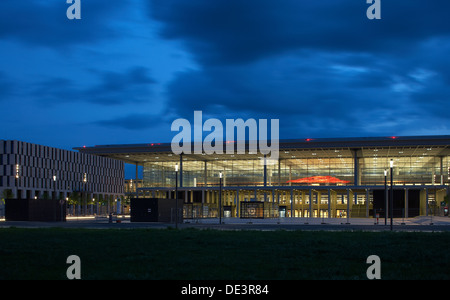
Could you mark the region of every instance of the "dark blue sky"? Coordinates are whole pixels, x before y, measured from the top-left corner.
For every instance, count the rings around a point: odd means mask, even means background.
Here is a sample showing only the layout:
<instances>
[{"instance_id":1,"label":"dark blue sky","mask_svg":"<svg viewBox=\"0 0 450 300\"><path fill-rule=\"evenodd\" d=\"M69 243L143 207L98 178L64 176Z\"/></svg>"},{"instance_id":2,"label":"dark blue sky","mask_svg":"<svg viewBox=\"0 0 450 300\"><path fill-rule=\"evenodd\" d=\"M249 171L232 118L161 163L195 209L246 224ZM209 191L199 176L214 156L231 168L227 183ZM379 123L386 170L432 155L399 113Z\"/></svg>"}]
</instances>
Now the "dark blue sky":
<instances>
[{"instance_id":1,"label":"dark blue sky","mask_svg":"<svg viewBox=\"0 0 450 300\"><path fill-rule=\"evenodd\" d=\"M67 149L84 145L160 142L170 142L175 134L170 129L171 122L180 117L192 120L194 110L202 110L205 118L263 118L280 120L280 138L295 138L450 134L449 110L450 90L450 0L382 0L382 20L367 20L367 0L140 0L81 0L81 20L68 20L66 16L68 5L65 0L0 0L0 106L1 114L0 139L14 139Z\"/></svg>"}]
</instances>

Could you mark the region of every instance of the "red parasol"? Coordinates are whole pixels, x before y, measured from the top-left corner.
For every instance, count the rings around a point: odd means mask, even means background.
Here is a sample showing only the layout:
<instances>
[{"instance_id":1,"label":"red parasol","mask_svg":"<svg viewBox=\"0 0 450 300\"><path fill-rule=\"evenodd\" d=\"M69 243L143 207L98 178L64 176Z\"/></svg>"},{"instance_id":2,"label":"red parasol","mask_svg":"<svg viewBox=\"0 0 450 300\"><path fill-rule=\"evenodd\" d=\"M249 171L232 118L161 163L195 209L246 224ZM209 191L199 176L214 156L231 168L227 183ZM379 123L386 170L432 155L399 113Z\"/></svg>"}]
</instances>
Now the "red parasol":
<instances>
[{"instance_id":1,"label":"red parasol","mask_svg":"<svg viewBox=\"0 0 450 300\"><path fill-rule=\"evenodd\" d=\"M309 177L292 180L289 180L288 183L349 183L350 181L341 180L338 178L331 176L311 176L313 177Z\"/></svg>"}]
</instances>

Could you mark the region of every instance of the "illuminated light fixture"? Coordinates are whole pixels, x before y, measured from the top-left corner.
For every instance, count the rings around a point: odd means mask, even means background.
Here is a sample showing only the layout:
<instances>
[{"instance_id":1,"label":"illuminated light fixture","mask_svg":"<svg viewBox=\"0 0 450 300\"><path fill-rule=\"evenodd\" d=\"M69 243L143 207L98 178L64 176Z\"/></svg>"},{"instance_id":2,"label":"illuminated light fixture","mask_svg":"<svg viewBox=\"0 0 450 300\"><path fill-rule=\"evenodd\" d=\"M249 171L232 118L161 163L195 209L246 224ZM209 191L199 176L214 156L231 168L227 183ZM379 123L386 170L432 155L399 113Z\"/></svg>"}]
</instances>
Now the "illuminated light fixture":
<instances>
[{"instance_id":1,"label":"illuminated light fixture","mask_svg":"<svg viewBox=\"0 0 450 300\"><path fill-rule=\"evenodd\" d=\"M16 164L16 177L15 175L16 179L19 179L20 173L20 165L18 164Z\"/></svg>"},{"instance_id":2,"label":"illuminated light fixture","mask_svg":"<svg viewBox=\"0 0 450 300\"><path fill-rule=\"evenodd\" d=\"M316 153L312 153L313 156L316 156L318 154Z\"/></svg>"},{"instance_id":3,"label":"illuminated light fixture","mask_svg":"<svg viewBox=\"0 0 450 300\"><path fill-rule=\"evenodd\" d=\"M350 183L350 181L341 180L341 179L331 176L311 176L313 177L309 177L292 180L287 181L287 183Z\"/></svg>"},{"instance_id":4,"label":"illuminated light fixture","mask_svg":"<svg viewBox=\"0 0 450 300\"><path fill-rule=\"evenodd\" d=\"M398 139L396 138L398 137L394 136L389 137L392 139Z\"/></svg>"}]
</instances>

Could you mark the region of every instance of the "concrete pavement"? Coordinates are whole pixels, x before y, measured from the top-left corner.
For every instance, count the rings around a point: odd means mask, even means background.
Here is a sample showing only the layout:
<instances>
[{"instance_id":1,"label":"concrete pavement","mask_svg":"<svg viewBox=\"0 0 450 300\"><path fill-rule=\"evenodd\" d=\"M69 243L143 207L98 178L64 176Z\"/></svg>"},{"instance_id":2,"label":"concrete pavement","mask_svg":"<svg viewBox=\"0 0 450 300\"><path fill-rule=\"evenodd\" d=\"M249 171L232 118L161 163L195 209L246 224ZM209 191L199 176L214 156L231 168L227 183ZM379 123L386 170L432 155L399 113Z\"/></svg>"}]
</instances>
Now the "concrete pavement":
<instances>
[{"instance_id":1,"label":"concrete pavement","mask_svg":"<svg viewBox=\"0 0 450 300\"><path fill-rule=\"evenodd\" d=\"M369 218L294 218L260 219L222 218L222 224L219 224L219 218L212 219L189 219L178 225L179 229L188 228L230 230L313 230L336 231L349 230L354 231L358 230L367 231L386 231L390 230L390 219L388 219L386 227L384 218L378 220L378 224L375 224L377 219ZM49 228L54 227L71 228L105 229L110 228L123 229L146 228L163 229L176 227L170 223L131 223L128 218L121 219L121 223L110 223L107 217L80 217L78 218L70 218L65 222L42 222L0 221L0 228L16 227L21 228ZM425 217L407 218L409 219L398 218L394 219L393 227L393 231L450 231L450 218L446 217Z\"/></svg>"}]
</instances>

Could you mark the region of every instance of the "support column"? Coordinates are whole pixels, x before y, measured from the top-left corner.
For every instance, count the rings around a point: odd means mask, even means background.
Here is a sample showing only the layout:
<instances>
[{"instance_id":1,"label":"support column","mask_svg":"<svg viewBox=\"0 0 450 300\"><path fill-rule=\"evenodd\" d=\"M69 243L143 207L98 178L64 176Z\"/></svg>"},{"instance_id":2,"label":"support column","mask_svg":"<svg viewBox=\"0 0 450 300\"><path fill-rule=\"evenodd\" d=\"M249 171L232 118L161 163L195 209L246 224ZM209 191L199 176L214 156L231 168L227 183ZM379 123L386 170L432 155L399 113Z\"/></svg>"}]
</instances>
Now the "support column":
<instances>
[{"instance_id":1,"label":"support column","mask_svg":"<svg viewBox=\"0 0 450 300\"><path fill-rule=\"evenodd\" d=\"M320 218L320 214L321 198L321 192L319 191L318 190L316 195L317 201L317 217Z\"/></svg>"},{"instance_id":2,"label":"support column","mask_svg":"<svg viewBox=\"0 0 450 300\"><path fill-rule=\"evenodd\" d=\"M349 219L350 215L350 201L351 203L350 189L347 189L347 209L346 216L347 214L347 219Z\"/></svg>"},{"instance_id":3,"label":"support column","mask_svg":"<svg viewBox=\"0 0 450 300\"><path fill-rule=\"evenodd\" d=\"M278 186L281 186L281 159L278 159Z\"/></svg>"},{"instance_id":4,"label":"support column","mask_svg":"<svg viewBox=\"0 0 450 300\"><path fill-rule=\"evenodd\" d=\"M241 202L239 190L238 188L236 191L236 217L240 218L238 217L240 217L239 213L240 214L239 210L240 208L240 202Z\"/></svg>"},{"instance_id":5,"label":"support column","mask_svg":"<svg viewBox=\"0 0 450 300\"><path fill-rule=\"evenodd\" d=\"M264 187L268 186L267 185L267 166L266 155L264 155L264 172L263 177Z\"/></svg>"},{"instance_id":6,"label":"support column","mask_svg":"<svg viewBox=\"0 0 450 300\"><path fill-rule=\"evenodd\" d=\"M180 169L179 174L179 187L182 188L183 186L183 156L184 155L180 154L180 166L179 171Z\"/></svg>"},{"instance_id":7,"label":"support column","mask_svg":"<svg viewBox=\"0 0 450 300\"><path fill-rule=\"evenodd\" d=\"M289 186L292 186L292 181L291 183L292 177L292 168L293 167L289 166Z\"/></svg>"},{"instance_id":8,"label":"support column","mask_svg":"<svg viewBox=\"0 0 450 300\"><path fill-rule=\"evenodd\" d=\"M357 186L360 184L359 171L359 166L358 153L358 149L352 149L352 150L354 157L354 185Z\"/></svg>"},{"instance_id":9,"label":"support column","mask_svg":"<svg viewBox=\"0 0 450 300\"><path fill-rule=\"evenodd\" d=\"M331 189L328 189L328 218L331 218L331 200L332 202L331 197Z\"/></svg>"},{"instance_id":10,"label":"support column","mask_svg":"<svg viewBox=\"0 0 450 300\"><path fill-rule=\"evenodd\" d=\"M314 215L312 214L313 210L312 212L313 196L312 189L309 189L309 217L311 217Z\"/></svg>"},{"instance_id":11,"label":"support column","mask_svg":"<svg viewBox=\"0 0 450 300\"><path fill-rule=\"evenodd\" d=\"M291 189L291 218L295 217L294 216L294 191L295 190Z\"/></svg>"},{"instance_id":12,"label":"support column","mask_svg":"<svg viewBox=\"0 0 450 300\"><path fill-rule=\"evenodd\" d=\"M405 212L404 214L405 218L408 218L409 204L409 199L408 201L409 193L409 189L407 188L405 188L405 207L404 205Z\"/></svg>"},{"instance_id":13,"label":"support column","mask_svg":"<svg viewBox=\"0 0 450 300\"><path fill-rule=\"evenodd\" d=\"M204 164L204 187L206 188L208 186L207 183L207 161L205 161Z\"/></svg>"},{"instance_id":14,"label":"support column","mask_svg":"<svg viewBox=\"0 0 450 300\"><path fill-rule=\"evenodd\" d=\"M366 197L365 202L366 206L365 204L366 208L366 218L369 218L369 212L370 196L370 190L368 189L366 189Z\"/></svg>"}]
</instances>

